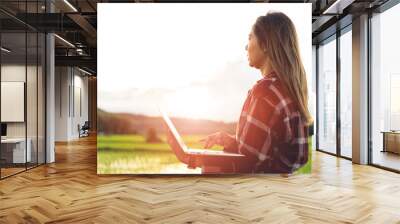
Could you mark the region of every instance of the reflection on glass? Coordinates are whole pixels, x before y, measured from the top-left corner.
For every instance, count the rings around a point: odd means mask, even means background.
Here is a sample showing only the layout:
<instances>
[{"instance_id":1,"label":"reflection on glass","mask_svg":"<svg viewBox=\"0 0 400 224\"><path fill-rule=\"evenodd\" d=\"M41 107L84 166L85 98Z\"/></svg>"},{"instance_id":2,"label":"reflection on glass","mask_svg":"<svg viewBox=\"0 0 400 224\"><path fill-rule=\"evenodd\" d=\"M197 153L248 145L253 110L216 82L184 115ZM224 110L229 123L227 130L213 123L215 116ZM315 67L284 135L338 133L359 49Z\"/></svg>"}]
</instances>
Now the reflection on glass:
<instances>
[{"instance_id":1,"label":"reflection on glass","mask_svg":"<svg viewBox=\"0 0 400 224\"><path fill-rule=\"evenodd\" d=\"M26 144L26 124L24 116L25 108L24 104L26 85L26 38L25 33L2 33L1 38L1 43L3 48L6 47L10 51L1 51L1 99L1 120L5 132L2 137L1 144L2 178L25 170L26 162L29 162L31 153L29 145Z\"/></svg>"},{"instance_id":2,"label":"reflection on glass","mask_svg":"<svg viewBox=\"0 0 400 224\"><path fill-rule=\"evenodd\" d=\"M39 37L38 44L38 75L37 79L38 85L38 122L38 137L37 135L38 141L37 145L38 147L38 164L42 164L45 163L45 69L44 71L45 63L45 35L39 32L38 39Z\"/></svg>"},{"instance_id":3,"label":"reflection on glass","mask_svg":"<svg viewBox=\"0 0 400 224\"><path fill-rule=\"evenodd\" d=\"M336 41L335 39L323 45L320 45L318 49L319 77L318 100L319 111L318 109L319 117L318 121L319 127L319 134L318 138L319 145L319 149L332 153L336 153Z\"/></svg>"},{"instance_id":4,"label":"reflection on glass","mask_svg":"<svg viewBox=\"0 0 400 224\"><path fill-rule=\"evenodd\" d=\"M30 159L27 164L27 168L33 167L37 165L37 103L37 72L38 74L37 65L37 44L37 32L27 32L27 45L27 80L26 84L27 94L27 130L27 141L31 152L30 155Z\"/></svg>"},{"instance_id":5,"label":"reflection on glass","mask_svg":"<svg viewBox=\"0 0 400 224\"><path fill-rule=\"evenodd\" d=\"M400 107L399 103L400 85L400 64L398 60L398 54L400 51L400 45L398 40L400 39L400 33L396 31L393 27L397 27L400 20L400 5L397 5L382 13L374 15L371 20L372 32L372 56L372 78L371 82L372 88L371 110L372 130L372 163L393 169L400 170L400 133L395 132L390 133L392 141L386 142L386 146L394 146L393 149L389 149L383 144L385 141L383 132L388 132L395 131L400 129ZM399 148L399 152L395 151Z\"/></svg>"},{"instance_id":6,"label":"reflection on glass","mask_svg":"<svg viewBox=\"0 0 400 224\"><path fill-rule=\"evenodd\" d=\"M340 103L341 137L341 155L351 158L352 156L352 35L351 30L340 37L340 66L341 70L340 87Z\"/></svg>"},{"instance_id":7,"label":"reflection on glass","mask_svg":"<svg viewBox=\"0 0 400 224\"><path fill-rule=\"evenodd\" d=\"M390 89L390 129L393 130L400 130L400 101L398 97L399 95L400 97L400 72L397 74L391 74Z\"/></svg>"},{"instance_id":8,"label":"reflection on glass","mask_svg":"<svg viewBox=\"0 0 400 224\"><path fill-rule=\"evenodd\" d=\"M312 137L312 149L315 150L316 148L316 123L315 123L317 118L316 113L316 62L316 47L314 44L312 47L312 72L311 77L307 77L309 94L309 102L308 106L314 120L314 134Z\"/></svg>"},{"instance_id":9,"label":"reflection on glass","mask_svg":"<svg viewBox=\"0 0 400 224\"><path fill-rule=\"evenodd\" d=\"M1 39L1 72L1 114L2 138L0 146L0 168L1 178L20 172L45 162L45 78L44 74L45 56L45 35L22 24L17 23L13 23L12 30L8 30L4 26L0 29ZM43 13L45 9L45 0L38 1L0 1L0 7L4 7L8 8L18 15L23 15L23 13ZM14 19L7 15L0 12L0 17L5 21Z\"/></svg>"}]
</instances>

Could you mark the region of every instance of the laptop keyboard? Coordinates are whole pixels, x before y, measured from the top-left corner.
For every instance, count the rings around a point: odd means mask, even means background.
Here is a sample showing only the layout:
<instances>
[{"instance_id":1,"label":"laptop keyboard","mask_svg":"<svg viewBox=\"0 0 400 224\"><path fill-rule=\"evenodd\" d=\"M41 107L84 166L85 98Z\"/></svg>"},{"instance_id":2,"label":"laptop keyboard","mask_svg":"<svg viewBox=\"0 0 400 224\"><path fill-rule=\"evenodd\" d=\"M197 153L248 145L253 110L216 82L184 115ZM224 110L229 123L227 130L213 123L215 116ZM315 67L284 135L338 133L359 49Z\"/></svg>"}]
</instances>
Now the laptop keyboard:
<instances>
[{"instance_id":1,"label":"laptop keyboard","mask_svg":"<svg viewBox=\"0 0 400 224\"><path fill-rule=\"evenodd\" d=\"M188 153L199 154L207 154L222 155L226 155L239 156L238 154L225 152L223 151L212 150L204 149L188 149L187 151Z\"/></svg>"},{"instance_id":2,"label":"laptop keyboard","mask_svg":"<svg viewBox=\"0 0 400 224\"><path fill-rule=\"evenodd\" d=\"M201 149L189 149L188 152L193 153L199 154L204 153L219 154L223 154L226 152L213 150Z\"/></svg>"}]
</instances>

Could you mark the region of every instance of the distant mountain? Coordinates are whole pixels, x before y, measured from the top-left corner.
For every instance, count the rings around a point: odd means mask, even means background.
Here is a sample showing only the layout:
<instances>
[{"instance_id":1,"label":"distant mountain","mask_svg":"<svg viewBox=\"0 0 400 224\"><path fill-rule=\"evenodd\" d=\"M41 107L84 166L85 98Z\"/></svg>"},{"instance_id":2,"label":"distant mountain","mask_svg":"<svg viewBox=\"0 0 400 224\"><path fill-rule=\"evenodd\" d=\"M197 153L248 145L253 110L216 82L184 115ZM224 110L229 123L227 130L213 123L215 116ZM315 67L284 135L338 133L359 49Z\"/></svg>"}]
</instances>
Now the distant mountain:
<instances>
[{"instance_id":1,"label":"distant mountain","mask_svg":"<svg viewBox=\"0 0 400 224\"><path fill-rule=\"evenodd\" d=\"M154 128L158 134L166 133L163 121L161 117L154 117L137 114L123 113L112 113L99 109L98 110L98 134L146 134L149 129ZM224 131L233 134L235 133L236 123L228 123L208 120L200 119L192 119L171 117L171 119L180 134L187 135L205 135L220 131Z\"/></svg>"}]
</instances>

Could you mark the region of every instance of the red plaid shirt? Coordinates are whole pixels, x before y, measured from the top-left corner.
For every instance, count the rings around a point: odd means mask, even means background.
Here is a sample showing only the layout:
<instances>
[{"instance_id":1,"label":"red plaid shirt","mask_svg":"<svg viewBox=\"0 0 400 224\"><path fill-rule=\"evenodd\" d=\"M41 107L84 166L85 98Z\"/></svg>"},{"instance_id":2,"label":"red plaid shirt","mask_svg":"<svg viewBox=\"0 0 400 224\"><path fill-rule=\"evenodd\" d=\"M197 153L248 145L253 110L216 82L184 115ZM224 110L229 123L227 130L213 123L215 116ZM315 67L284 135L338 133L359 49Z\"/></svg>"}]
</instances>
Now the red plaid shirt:
<instances>
[{"instance_id":1,"label":"red plaid shirt","mask_svg":"<svg viewBox=\"0 0 400 224\"><path fill-rule=\"evenodd\" d=\"M244 104L242 110L236 131L236 144L225 151L231 151L240 153L246 155L246 159L239 166L238 171L243 172L287 173L291 173L306 163L308 159L308 128L303 120L297 106L283 86L279 79L275 73L271 73L257 82L249 92Z\"/></svg>"}]
</instances>

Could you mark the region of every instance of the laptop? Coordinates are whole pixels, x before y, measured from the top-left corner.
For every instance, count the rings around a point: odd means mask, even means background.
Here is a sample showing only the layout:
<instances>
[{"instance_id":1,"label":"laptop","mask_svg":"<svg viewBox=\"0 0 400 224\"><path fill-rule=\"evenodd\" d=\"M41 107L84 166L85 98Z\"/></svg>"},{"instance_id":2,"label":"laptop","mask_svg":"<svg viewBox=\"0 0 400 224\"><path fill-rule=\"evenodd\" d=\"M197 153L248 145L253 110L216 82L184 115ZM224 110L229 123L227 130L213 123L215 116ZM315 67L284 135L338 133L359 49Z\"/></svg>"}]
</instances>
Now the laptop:
<instances>
[{"instance_id":1,"label":"laptop","mask_svg":"<svg viewBox=\"0 0 400 224\"><path fill-rule=\"evenodd\" d=\"M178 159L182 162L186 163L190 157L194 156L199 157L222 158L220 159L226 158L224 159L231 158L239 158L244 157L244 155L235 153L230 153L222 151L218 151L205 149L194 149L188 148L177 131L175 127L170 119L164 111L161 111L164 123L166 124L167 130L172 138L172 142L168 142Z\"/></svg>"}]
</instances>

